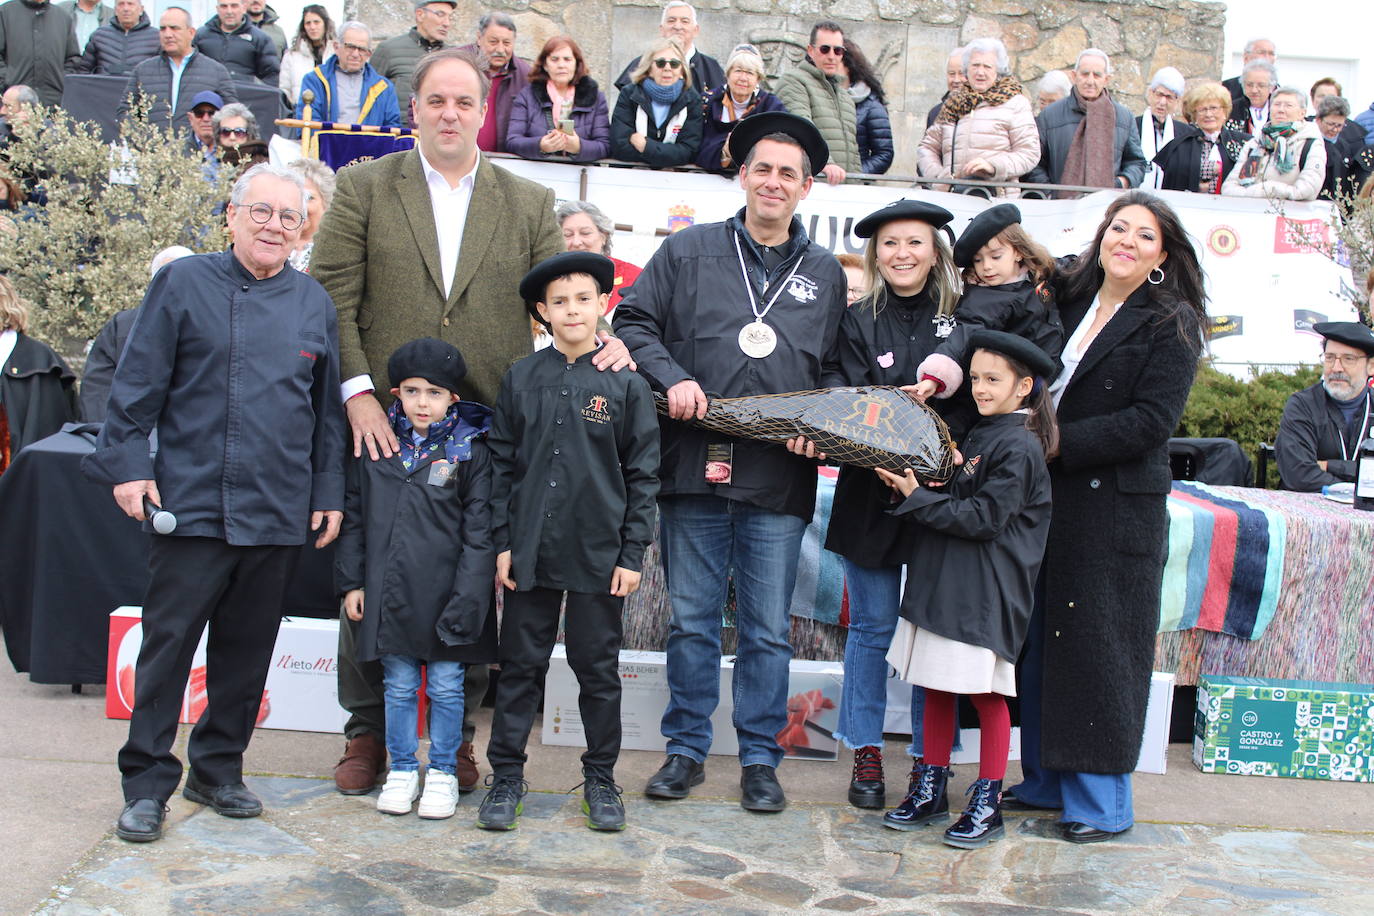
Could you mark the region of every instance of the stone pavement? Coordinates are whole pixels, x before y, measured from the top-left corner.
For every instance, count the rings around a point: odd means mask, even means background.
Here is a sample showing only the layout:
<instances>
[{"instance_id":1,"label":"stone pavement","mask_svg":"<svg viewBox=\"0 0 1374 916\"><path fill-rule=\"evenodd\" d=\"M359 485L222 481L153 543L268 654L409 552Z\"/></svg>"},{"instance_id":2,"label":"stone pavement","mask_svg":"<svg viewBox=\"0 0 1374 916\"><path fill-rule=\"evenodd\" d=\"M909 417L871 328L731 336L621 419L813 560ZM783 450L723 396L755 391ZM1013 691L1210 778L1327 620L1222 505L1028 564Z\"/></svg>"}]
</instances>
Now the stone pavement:
<instances>
[{"instance_id":1,"label":"stone pavement","mask_svg":"<svg viewBox=\"0 0 1374 916\"><path fill-rule=\"evenodd\" d=\"M378 814L372 797L340 797L324 779L265 777L248 780L268 808L263 819L237 822L175 797L165 840L139 847L107 836L67 876L39 912L46 914L251 914L562 913L739 914L811 911L934 914L1132 913L1215 914L1220 908L1243 909L1249 914L1367 914L1374 911L1374 835L1141 823L1118 842L1081 847L1062 842L1049 818L1008 818L1008 838L984 850L961 852L940 844L938 827L905 834L880 827L877 814L834 804L795 804L779 815L747 815L728 799L659 803L632 796L628 799L629 830L614 836L587 831L575 795L530 792L518 830L501 835L472 827L478 796L467 797L454 820L434 821Z\"/></svg>"}]
</instances>

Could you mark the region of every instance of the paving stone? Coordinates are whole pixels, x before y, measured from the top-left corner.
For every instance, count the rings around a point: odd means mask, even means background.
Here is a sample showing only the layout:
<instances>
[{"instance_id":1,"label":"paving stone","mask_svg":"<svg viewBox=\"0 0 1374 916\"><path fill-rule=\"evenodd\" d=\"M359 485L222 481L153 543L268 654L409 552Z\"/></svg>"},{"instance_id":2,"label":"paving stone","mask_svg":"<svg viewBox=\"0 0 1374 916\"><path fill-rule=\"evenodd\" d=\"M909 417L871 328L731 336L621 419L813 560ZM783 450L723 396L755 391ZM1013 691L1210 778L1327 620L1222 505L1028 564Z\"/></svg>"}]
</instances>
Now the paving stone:
<instances>
[{"instance_id":1,"label":"paving stone","mask_svg":"<svg viewBox=\"0 0 1374 916\"><path fill-rule=\"evenodd\" d=\"M1037 907L1031 907L987 901L954 901L940 904L940 912L949 916L1049 916L1051 911ZM1076 910L1055 909L1054 913L1061 914L1080 913L1084 911Z\"/></svg>"},{"instance_id":2,"label":"paving stone","mask_svg":"<svg viewBox=\"0 0 1374 916\"><path fill-rule=\"evenodd\" d=\"M403 862L391 861L372 864L360 869L359 873L370 880L399 888L424 904L440 908L453 908L469 904L493 894L499 887L497 880L481 876L437 871Z\"/></svg>"},{"instance_id":3,"label":"paving stone","mask_svg":"<svg viewBox=\"0 0 1374 916\"><path fill-rule=\"evenodd\" d=\"M290 834L259 818L247 819L222 817L207 808L201 815L189 819L177 829L175 835L177 840L195 842L220 854L226 853L273 858L284 856L311 855L315 850Z\"/></svg>"},{"instance_id":4,"label":"paving stone","mask_svg":"<svg viewBox=\"0 0 1374 916\"><path fill-rule=\"evenodd\" d=\"M687 846L679 846L666 849L666 855L670 858L688 864L687 873L697 875L716 877L725 877L745 870L746 866L743 861L730 855L715 853Z\"/></svg>"},{"instance_id":5,"label":"paving stone","mask_svg":"<svg viewBox=\"0 0 1374 916\"><path fill-rule=\"evenodd\" d=\"M1246 901L1274 901L1311 900L1320 896L1312 891L1274 887L1266 887L1209 879L1194 879L1196 884L1221 890L1231 899L1238 899Z\"/></svg>"},{"instance_id":6,"label":"paving stone","mask_svg":"<svg viewBox=\"0 0 1374 916\"><path fill-rule=\"evenodd\" d=\"M805 866L825 860L826 852L821 832L812 820L812 808L797 805L776 814L761 815L744 811L737 804L708 801L687 804L647 803L637 809L633 824L645 830L689 845L708 846L726 853L783 864Z\"/></svg>"},{"instance_id":7,"label":"paving stone","mask_svg":"<svg viewBox=\"0 0 1374 916\"><path fill-rule=\"evenodd\" d=\"M312 779L281 777L246 777L245 783L261 800L264 806L269 812L293 809L304 806L319 797L334 794L335 790L332 781Z\"/></svg>"},{"instance_id":8,"label":"paving stone","mask_svg":"<svg viewBox=\"0 0 1374 916\"><path fill-rule=\"evenodd\" d=\"M761 872L738 876L730 881L731 886L768 902L786 906L799 906L815 894L815 889L801 881L782 874Z\"/></svg>"},{"instance_id":9,"label":"paving stone","mask_svg":"<svg viewBox=\"0 0 1374 916\"><path fill-rule=\"evenodd\" d=\"M815 908L841 912L853 912L871 907L876 904L873 900L849 894L846 894L825 899L814 904Z\"/></svg>"},{"instance_id":10,"label":"paving stone","mask_svg":"<svg viewBox=\"0 0 1374 916\"><path fill-rule=\"evenodd\" d=\"M625 913L649 913L658 914L666 912L659 901L625 894L559 888L535 891L534 896L539 905L548 912L557 914L580 913L620 914Z\"/></svg>"},{"instance_id":11,"label":"paving stone","mask_svg":"<svg viewBox=\"0 0 1374 916\"><path fill-rule=\"evenodd\" d=\"M221 884L178 892L172 896L170 911L189 916L209 916L215 914L290 916L318 916L319 912L345 916L405 916L405 905L366 881L352 874L323 868L311 868L283 878L279 877L236 884Z\"/></svg>"},{"instance_id":12,"label":"paving stone","mask_svg":"<svg viewBox=\"0 0 1374 916\"><path fill-rule=\"evenodd\" d=\"M694 880L687 879L669 882L668 886L685 896L699 900L718 900L734 896L730 891Z\"/></svg>"}]
</instances>

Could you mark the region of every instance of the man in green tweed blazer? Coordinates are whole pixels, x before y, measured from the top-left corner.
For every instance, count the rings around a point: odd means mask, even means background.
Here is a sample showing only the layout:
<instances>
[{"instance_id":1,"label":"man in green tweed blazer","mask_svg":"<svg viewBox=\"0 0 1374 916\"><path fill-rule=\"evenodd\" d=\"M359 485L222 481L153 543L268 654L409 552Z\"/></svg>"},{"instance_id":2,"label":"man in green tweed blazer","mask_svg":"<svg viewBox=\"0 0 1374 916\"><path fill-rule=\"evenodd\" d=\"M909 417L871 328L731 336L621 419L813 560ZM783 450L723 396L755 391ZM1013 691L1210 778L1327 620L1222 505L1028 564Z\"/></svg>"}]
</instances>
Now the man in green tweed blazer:
<instances>
[{"instance_id":1,"label":"man in green tweed blazer","mask_svg":"<svg viewBox=\"0 0 1374 916\"><path fill-rule=\"evenodd\" d=\"M475 139L485 116L488 86L484 71L470 52L450 48L429 53L414 69L412 114L418 133L417 149L348 167L339 173L336 195L316 237L310 272L330 294L337 308L343 394L356 456L391 457L399 447L382 407L392 397L372 380L384 377L388 358L402 344L421 337L438 337L460 348L469 370L459 391L461 398L494 405L501 378L510 364L532 351L531 325L517 286L529 268L564 249L551 190L494 166L479 154ZM366 794L385 770L384 723L380 664L358 665L353 653L354 624L341 617L338 665L340 704L352 713L344 731L349 745L335 772L337 787L347 794ZM457 771L462 790L474 789L478 779L467 722ZM625 346L612 338L593 361L600 369L618 369L630 363ZM486 689L486 667L470 665L466 691L475 709Z\"/></svg>"}]
</instances>

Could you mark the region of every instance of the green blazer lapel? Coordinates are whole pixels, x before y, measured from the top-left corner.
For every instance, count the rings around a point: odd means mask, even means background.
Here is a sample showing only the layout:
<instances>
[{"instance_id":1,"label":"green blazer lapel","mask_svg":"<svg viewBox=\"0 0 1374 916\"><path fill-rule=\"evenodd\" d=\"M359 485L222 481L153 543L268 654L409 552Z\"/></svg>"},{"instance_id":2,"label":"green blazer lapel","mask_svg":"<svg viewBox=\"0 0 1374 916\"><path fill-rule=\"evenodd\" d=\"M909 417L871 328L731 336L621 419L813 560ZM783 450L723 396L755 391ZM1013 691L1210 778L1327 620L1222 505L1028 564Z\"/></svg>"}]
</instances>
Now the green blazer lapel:
<instances>
[{"instance_id":1,"label":"green blazer lapel","mask_svg":"<svg viewBox=\"0 0 1374 916\"><path fill-rule=\"evenodd\" d=\"M397 184L397 194L422 258L441 298L445 295L432 202L418 151L413 150L402 154L405 158L400 171L400 179Z\"/></svg>"},{"instance_id":2,"label":"green blazer lapel","mask_svg":"<svg viewBox=\"0 0 1374 916\"><path fill-rule=\"evenodd\" d=\"M501 214L509 209L506 202L498 192L494 168L484 157L480 158L463 233L462 244L448 301L451 305L461 296L473 279L499 227Z\"/></svg>"}]
</instances>

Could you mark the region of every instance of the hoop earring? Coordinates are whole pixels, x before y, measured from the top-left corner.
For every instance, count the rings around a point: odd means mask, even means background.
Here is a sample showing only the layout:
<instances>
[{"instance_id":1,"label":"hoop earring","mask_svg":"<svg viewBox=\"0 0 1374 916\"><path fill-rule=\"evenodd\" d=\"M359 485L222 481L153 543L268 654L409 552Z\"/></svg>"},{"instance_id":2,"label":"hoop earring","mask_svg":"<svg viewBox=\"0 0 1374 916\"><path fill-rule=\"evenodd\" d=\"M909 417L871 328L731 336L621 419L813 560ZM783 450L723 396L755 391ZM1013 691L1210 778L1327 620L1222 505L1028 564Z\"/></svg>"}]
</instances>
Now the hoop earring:
<instances>
[{"instance_id":1,"label":"hoop earring","mask_svg":"<svg viewBox=\"0 0 1374 916\"><path fill-rule=\"evenodd\" d=\"M1155 267L1147 276L1147 281L1152 285L1159 285L1165 280L1165 275L1161 268ZM1154 275L1158 272L1158 279L1156 279Z\"/></svg>"}]
</instances>

